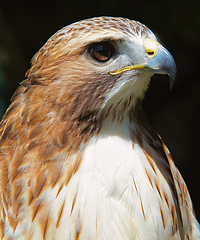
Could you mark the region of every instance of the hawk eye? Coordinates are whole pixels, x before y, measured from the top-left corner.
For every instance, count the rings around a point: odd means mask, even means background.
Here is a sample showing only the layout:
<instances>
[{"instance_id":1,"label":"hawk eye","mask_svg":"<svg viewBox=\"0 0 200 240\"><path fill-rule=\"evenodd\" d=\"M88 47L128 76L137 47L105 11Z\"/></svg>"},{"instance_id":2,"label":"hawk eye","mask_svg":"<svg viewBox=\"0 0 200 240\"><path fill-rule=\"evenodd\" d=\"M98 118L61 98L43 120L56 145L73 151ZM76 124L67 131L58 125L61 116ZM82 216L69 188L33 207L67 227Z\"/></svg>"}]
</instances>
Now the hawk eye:
<instances>
[{"instance_id":1,"label":"hawk eye","mask_svg":"<svg viewBox=\"0 0 200 240\"><path fill-rule=\"evenodd\" d=\"M100 62L105 62L107 61L113 56L114 52L114 48L112 44L108 42L98 42L100 43L96 43L92 44L89 50L90 54L92 57L94 59Z\"/></svg>"}]
</instances>

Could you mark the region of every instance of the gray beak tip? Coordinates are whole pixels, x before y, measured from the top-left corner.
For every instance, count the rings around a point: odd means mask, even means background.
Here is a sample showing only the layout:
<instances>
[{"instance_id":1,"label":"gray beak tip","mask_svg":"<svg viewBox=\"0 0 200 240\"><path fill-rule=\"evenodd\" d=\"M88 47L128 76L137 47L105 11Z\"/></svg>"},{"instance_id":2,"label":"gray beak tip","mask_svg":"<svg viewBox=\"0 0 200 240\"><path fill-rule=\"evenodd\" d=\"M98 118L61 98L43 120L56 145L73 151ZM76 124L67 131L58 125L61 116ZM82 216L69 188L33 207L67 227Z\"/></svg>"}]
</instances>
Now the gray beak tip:
<instances>
[{"instance_id":1,"label":"gray beak tip","mask_svg":"<svg viewBox=\"0 0 200 240\"><path fill-rule=\"evenodd\" d=\"M162 46L160 44L159 49L157 55L149 61L146 65L147 68L152 72L156 74L168 74L170 82L170 88L171 90L174 85L174 84L177 72L176 64L172 56L169 51Z\"/></svg>"}]
</instances>

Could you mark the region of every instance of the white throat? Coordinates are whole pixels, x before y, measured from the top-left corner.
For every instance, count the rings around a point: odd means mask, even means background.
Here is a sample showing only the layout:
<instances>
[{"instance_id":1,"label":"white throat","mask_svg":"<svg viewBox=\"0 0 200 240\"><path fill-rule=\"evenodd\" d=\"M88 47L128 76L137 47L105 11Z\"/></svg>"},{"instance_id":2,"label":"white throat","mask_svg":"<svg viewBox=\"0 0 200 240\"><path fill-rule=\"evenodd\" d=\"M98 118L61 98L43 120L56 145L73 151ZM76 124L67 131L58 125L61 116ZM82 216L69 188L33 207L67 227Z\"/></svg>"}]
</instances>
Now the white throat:
<instances>
[{"instance_id":1,"label":"white throat","mask_svg":"<svg viewBox=\"0 0 200 240\"><path fill-rule=\"evenodd\" d=\"M137 70L130 70L130 71L123 73L121 77L116 81L118 81L110 92L107 96L103 105L101 109L104 110L110 107L110 106L114 106L114 107L119 103L117 102L121 101L121 104L130 98L130 96L133 96L131 102L131 106L133 106L134 107L137 101L137 99L143 99L145 93L148 87L152 75L153 74L144 72L138 73ZM135 71L137 72L132 72Z\"/></svg>"}]
</instances>

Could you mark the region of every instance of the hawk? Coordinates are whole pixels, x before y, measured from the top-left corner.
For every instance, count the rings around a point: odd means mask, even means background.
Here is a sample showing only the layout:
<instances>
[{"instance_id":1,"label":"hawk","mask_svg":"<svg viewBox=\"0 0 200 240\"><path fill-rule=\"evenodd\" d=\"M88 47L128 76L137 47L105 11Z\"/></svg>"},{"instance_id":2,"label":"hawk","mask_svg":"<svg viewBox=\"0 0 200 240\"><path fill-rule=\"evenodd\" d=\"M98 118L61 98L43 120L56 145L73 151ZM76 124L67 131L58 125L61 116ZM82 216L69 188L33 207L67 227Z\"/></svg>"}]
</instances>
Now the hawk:
<instances>
[{"instance_id":1,"label":"hawk","mask_svg":"<svg viewBox=\"0 0 200 240\"><path fill-rule=\"evenodd\" d=\"M179 240L200 239L199 225L194 215L191 200L185 182L177 169L167 148L161 139L149 125L141 106L144 95L153 74L169 74L171 87L176 74L176 65L171 55L158 41L153 33L141 23L124 18L104 17L97 17L72 24L62 29L53 35L32 59L32 65L27 74L27 80L23 81L12 98L12 102L2 119L0 127L0 239L31 240L73 240L77 239L120 240L157 240Z\"/></svg>"}]
</instances>

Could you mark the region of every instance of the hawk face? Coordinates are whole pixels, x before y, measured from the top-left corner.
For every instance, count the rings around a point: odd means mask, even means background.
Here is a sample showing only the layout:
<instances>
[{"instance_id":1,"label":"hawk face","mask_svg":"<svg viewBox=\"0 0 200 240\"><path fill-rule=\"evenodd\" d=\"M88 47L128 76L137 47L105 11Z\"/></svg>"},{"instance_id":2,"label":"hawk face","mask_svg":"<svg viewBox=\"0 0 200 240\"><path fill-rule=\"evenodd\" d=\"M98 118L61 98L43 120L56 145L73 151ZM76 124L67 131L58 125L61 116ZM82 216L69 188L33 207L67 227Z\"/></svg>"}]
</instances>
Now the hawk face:
<instances>
[{"instance_id":1,"label":"hawk face","mask_svg":"<svg viewBox=\"0 0 200 240\"><path fill-rule=\"evenodd\" d=\"M54 101L54 105L62 103L65 107L65 113L73 116L82 118L92 114L96 117L103 114L102 118L113 112L113 109L122 114L121 110L127 110L136 103L137 99L142 99L147 88L151 77L155 73L168 73L171 78L171 85L176 74L176 66L171 54L157 42L154 34L145 26L138 22L120 18L115 18L101 17L90 20L86 20L70 25L54 34L40 51L36 54L32 61L33 65L28 74L31 83L47 86L42 97L49 101Z\"/></svg>"}]
</instances>

